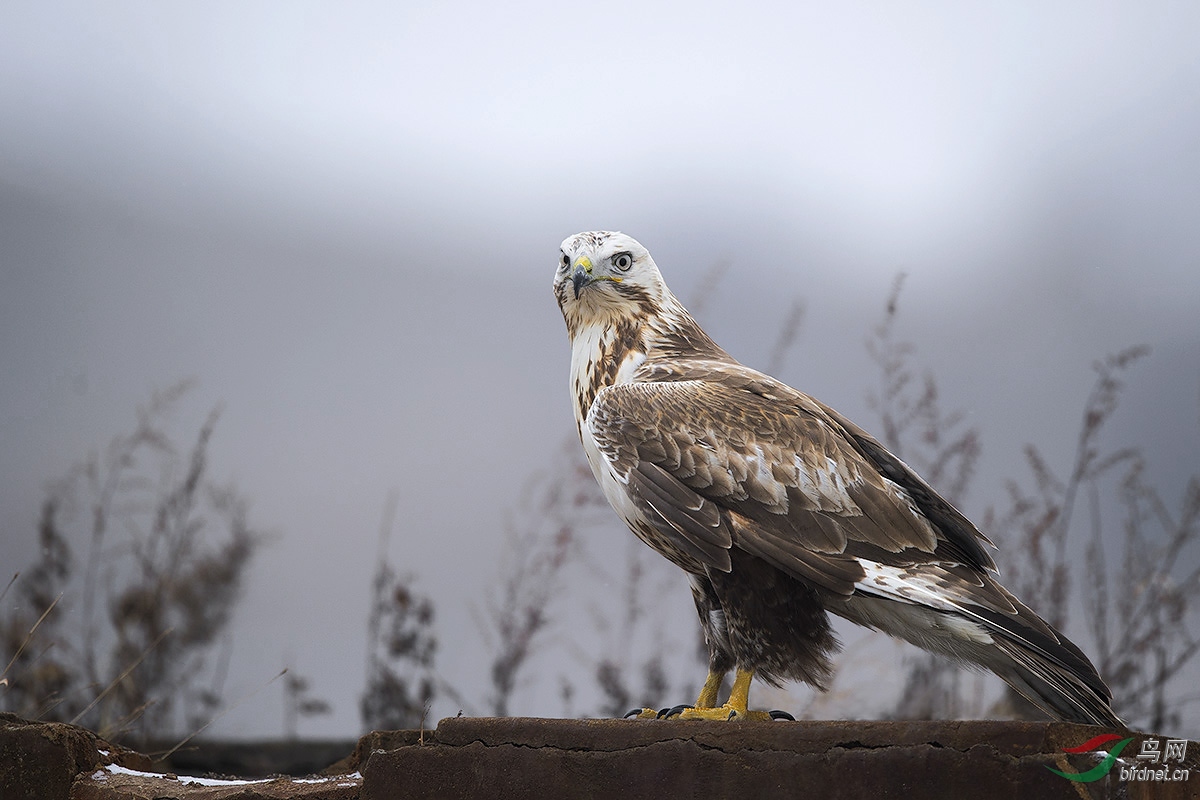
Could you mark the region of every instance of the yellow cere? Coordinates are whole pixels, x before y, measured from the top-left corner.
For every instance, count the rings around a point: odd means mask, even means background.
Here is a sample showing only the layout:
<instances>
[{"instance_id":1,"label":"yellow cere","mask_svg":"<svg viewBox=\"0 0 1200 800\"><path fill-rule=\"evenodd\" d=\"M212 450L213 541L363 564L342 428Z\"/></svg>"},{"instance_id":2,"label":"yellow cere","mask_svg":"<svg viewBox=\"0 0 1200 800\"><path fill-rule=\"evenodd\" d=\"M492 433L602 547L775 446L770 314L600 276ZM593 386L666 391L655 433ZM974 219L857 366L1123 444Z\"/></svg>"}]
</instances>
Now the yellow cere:
<instances>
[{"instance_id":1,"label":"yellow cere","mask_svg":"<svg viewBox=\"0 0 1200 800\"><path fill-rule=\"evenodd\" d=\"M591 275L593 268L593 264L587 256L581 256L573 262L575 267L582 266L587 273ZM615 282L622 282L624 279L616 276L611 276L602 275L595 280L609 280Z\"/></svg>"}]
</instances>

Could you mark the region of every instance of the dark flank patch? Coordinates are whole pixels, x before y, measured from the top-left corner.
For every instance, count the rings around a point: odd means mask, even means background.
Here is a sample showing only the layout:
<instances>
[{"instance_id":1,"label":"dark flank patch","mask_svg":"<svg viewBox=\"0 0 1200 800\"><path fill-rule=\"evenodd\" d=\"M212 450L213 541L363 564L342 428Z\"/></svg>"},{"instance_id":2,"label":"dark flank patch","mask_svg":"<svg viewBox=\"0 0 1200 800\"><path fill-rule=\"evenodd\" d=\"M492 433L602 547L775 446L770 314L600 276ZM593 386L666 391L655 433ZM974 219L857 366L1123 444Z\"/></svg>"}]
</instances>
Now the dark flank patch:
<instances>
[{"instance_id":1,"label":"dark flank patch","mask_svg":"<svg viewBox=\"0 0 1200 800\"><path fill-rule=\"evenodd\" d=\"M737 667L756 669L758 677L773 685L785 680L801 680L824 690L833 676L829 656L839 648L822 601L814 589L790 575L735 547L731 552L732 570L727 574L709 570L710 597L716 600L727 622L729 654L715 660L731 660Z\"/></svg>"}]
</instances>

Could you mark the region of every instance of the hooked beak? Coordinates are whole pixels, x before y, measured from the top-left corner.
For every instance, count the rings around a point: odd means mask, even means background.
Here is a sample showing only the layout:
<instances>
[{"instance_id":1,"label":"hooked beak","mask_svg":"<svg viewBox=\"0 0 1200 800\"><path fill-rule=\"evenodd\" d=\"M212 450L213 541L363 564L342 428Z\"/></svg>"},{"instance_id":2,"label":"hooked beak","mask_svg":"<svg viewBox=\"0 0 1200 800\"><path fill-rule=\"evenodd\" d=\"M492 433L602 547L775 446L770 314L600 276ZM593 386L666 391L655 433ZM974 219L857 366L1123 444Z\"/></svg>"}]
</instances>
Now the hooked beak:
<instances>
[{"instance_id":1,"label":"hooked beak","mask_svg":"<svg viewBox=\"0 0 1200 800\"><path fill-rule=\"evenodd\" d=\"M575 299L578 299L582 289L595 281L591 273L592 265L589 258L585 256L578 259L575 264L572 280Z\"/></svg>"}]
</instances>

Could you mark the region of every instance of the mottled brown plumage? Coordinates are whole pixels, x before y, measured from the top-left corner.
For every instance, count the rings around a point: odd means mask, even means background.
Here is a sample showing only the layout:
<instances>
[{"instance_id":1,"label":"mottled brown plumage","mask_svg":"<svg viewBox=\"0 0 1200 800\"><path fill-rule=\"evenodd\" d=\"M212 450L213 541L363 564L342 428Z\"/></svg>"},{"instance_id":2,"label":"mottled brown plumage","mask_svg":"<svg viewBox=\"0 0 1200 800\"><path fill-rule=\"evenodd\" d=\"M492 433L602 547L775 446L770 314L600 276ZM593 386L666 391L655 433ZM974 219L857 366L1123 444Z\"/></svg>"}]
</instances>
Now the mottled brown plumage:
<instances>
[{"instance_id":1,"label":"mottled brown plumage","mask_svg":"<svg viewBox=\"0 0 1200 800\"><path fill-rule=\"evenodd\" d=\"M1084 654L998 584L986 537L877 440L829 408L769 376L739 364L709 338L667 288L646 248L624 234L592 231L565 239L554 287L572 342L571 385L579 434L592 469L612 506L637 536L688 573L710 651L710 674L694 715L704 716L715 703L715 685L731 668L739 670L733 696L723 709L743 714L751 675L773 682L795 678L823 688L831 672L829 656L837 647L825 612L829 611L995 673L1055 718L1117 726L1108 690Z\"/></svg>"}]
</instances>

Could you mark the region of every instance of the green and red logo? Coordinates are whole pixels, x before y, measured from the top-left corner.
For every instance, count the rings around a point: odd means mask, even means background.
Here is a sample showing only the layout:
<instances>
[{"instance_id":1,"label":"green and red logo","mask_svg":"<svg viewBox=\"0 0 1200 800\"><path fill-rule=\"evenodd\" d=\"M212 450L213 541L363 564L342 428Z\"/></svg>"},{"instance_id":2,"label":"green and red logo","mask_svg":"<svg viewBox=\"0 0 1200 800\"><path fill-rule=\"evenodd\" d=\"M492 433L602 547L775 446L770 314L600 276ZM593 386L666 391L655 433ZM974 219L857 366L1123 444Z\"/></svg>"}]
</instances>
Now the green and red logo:
<instances>
[{"instance_id":1,"label":"green and red logo","mask_svg":"<svg viewBox=\"0 0 1200 800\"><path fill-rule=\"evenodd\" d=\"M1060 776L1076 782L1094 782L1105 776L1112 768L1121 752L1134 738L1130 737L1121 740L1108 751L1108 755L1098 764L1090 770L1081 773L1065 772L1046 766L1050 771ZM1064 749L1064 753L1075 754L1097 751L1105 745L1121 738L1116 734L1105 734L1094 737L1078 747Z\"/></svg>"}]
</instances>

